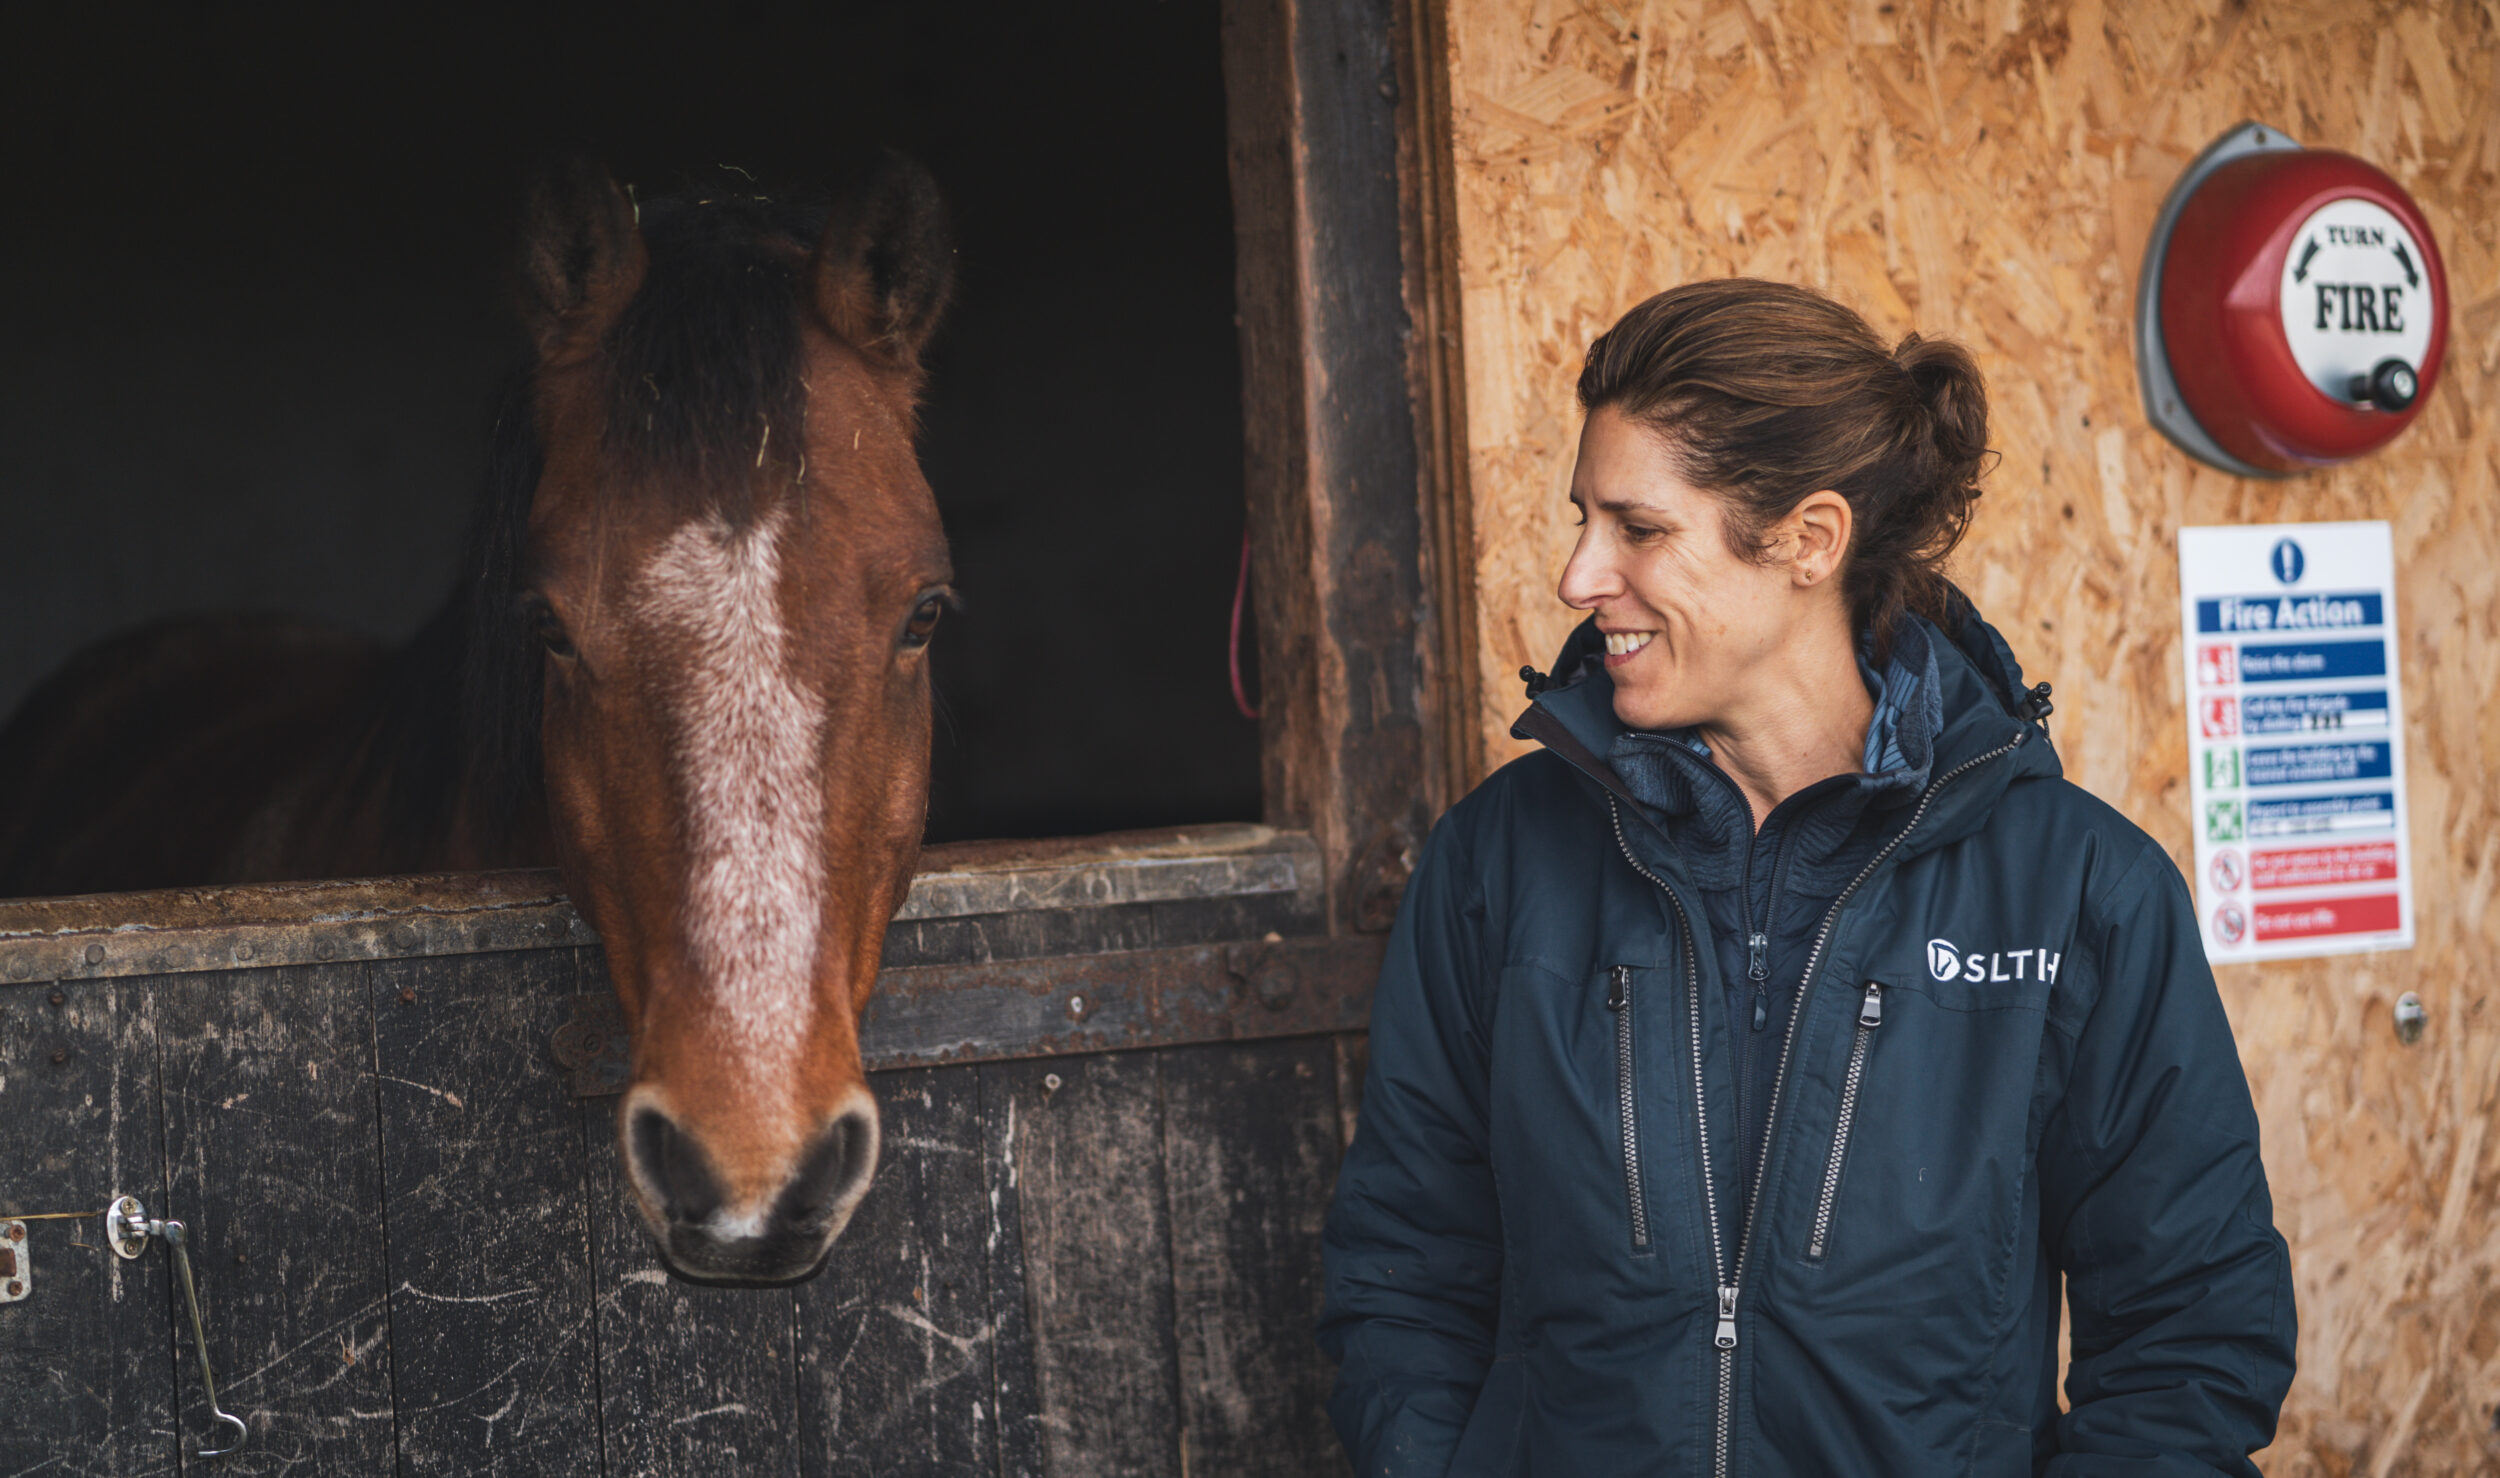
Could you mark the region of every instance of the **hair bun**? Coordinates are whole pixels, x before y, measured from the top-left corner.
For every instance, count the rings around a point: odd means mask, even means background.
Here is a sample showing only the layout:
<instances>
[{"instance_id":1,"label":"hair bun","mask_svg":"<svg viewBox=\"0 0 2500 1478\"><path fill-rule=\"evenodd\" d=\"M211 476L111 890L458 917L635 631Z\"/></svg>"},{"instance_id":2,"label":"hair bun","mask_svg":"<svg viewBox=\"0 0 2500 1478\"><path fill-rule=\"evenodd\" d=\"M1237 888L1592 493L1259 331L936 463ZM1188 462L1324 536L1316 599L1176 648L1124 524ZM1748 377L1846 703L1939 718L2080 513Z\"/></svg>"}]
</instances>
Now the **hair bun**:
<instances>
[{"instance_id":1,"label":"hair bun","mask_svg":"<svg viewBox=\"0 0 2500 1478\"><path fill-rule=\"evenodd\" d=\"M1960 345L1947 341L1926 339L1914 332L1906 336L1893 352L1894 361L1907 373L1916 389L1945 487L1958 491L1977 484L1989 454L1987 446L1988 411L1983 379L1973 357Z\"/></svg>"}]
</instances>

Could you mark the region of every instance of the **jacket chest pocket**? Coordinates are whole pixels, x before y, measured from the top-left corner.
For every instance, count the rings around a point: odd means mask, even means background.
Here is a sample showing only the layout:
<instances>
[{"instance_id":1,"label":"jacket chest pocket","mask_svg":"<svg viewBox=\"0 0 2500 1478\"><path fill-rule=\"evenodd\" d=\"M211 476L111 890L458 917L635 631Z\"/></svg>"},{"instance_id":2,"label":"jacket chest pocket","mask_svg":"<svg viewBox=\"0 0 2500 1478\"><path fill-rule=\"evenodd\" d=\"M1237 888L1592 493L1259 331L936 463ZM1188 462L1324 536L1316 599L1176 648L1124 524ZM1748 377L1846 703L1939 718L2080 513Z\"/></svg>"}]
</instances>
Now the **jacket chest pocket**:
<instances>
[{"instance_id":1,"label":"jacket chest pocket","mask_svg":"<svg viewBox=\"0 0 2500 1478\"><path fill-rule=\"evenodd\" d=\"M1868 1062L1883 1020L1883 984L1872 980L1863 983L1857 1020L1844 1075L1834 1129L1819 1182L1806 1255L1810 1261L1823 1262L1828 1249L1839 1185L1860 1107Z\"/></svg>"},{"instance_id":2,"label":"jacket chest pocket","mask_svg":"<svg viewBox=\"0 0 2500 1478\"><path fill-rule=\"evenodd\" d=\"M1681 1259L1688 1247L1689 1108L1681 1101L1685 1018L1681 972L1654 964L1598 965L1570 974L1529 965L1505 968L1505 999L1490 1029L1489 1153L1504 1208L1506 1248L1514 1265L1637 1266L1637 1287L1663 1276L1654 1255L1663 1248Z\"/></svg>"},{"instance_id":3,"label":"jacket chest pocket","mask_svg":"<svg viewBox=\"0 0 2500 1478\"><path fill-rule=\"evenodd\" d=\"M1927 1263L1935 1247L2009 1247L2030 1171L2030 1124L2044 1013L2034 1001L1997 1001L1982 1010L1943 1004L1921 984L1859 982L1826 1137L1800 1142L1796 1181L1808 1210L1799 1253L1808 1264L1843 1266L1875 1276ZM1937 1269L1948 1283L1980 1272L1967 1264L1956 1270Z\"/></svg>"},{"instance_id":4,"label":"jacket chest pocket","mask_svg":"<svg viewBox=\"0 0 2500 1478\"><path fill-rule=\"evenodd\" d=\"M1610 967L1605 1005L1611 1019L1613 1082L1630 1248L1637 1255L1647 1255L1653 1250L1646 1187L1642 1164L1637 1051L1644 991L1640 989L1637 972L1628 965Z\"/></svg>"}]
</instances>

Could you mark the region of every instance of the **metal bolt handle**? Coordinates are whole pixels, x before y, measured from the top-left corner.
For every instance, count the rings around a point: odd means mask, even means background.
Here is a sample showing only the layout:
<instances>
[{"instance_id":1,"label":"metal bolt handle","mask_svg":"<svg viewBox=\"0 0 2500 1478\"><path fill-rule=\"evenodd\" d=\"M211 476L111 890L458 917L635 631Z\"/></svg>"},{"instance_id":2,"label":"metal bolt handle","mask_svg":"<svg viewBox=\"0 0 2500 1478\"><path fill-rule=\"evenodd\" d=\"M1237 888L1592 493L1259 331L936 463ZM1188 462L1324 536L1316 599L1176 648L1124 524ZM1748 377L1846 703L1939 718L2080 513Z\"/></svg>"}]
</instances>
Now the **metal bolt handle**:
<instances>
[{"instance_id":1,"label":"metal bolt handle","mask_svg":"<svg viewBox=\"0 0 2500 1478\"><path fill-rule=\"evenodd\" d=\"M107 1242L116 1254L126 1260L138 1258L151 1238L161 1238L167 1246L179 1274L193 1335L199 1370L212 1422L220 1428L232 1427L232 1440L220 1447L199 1446L195 1455L202 1458L220 1457L240 1449L249 1437L246 1423L220 1406L206 1341L193 1272L187 1254L187 1231L180 1221L149 1219L141 1202L133 1196L117 1195L105 1214Z\"/></svg>"}]
</instances>

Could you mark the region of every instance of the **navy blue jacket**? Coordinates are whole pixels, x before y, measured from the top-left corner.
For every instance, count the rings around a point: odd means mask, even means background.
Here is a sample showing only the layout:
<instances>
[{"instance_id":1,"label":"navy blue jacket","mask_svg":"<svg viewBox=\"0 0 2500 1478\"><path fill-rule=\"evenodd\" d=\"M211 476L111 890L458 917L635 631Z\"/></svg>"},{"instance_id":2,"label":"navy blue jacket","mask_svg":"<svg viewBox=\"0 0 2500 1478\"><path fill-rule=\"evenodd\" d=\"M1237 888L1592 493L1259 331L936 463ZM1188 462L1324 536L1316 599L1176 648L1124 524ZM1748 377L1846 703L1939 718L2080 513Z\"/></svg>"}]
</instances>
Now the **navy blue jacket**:
<instances>
[{"instance_id":1,"label":"navy blue jacket","mask_svg":"<svg viewBox=\"0 0 2500 1478\"><path fill-rule=\"evenodd\" d=\"M2134 825L2065 780L2042 730L2020 716L2021 676L1998 634L1970 615L1948 635L1921 625L1886 675L1870 769L1792 816L1823 825L1808 850L1850 868L1809 917L1783 905L1770 916L1779 1044L1757 1114L1739 1104L1753 982L1735 982L1727 903L1769 880L1713 854L1707 754L1623 729L1584 629L1519 728L1546 748L1500 770L1437 826L1403 904L1375 1000L1369 1078L1327 1228L1323 1346L1341 1363L1330 1411L1362 1475L2252 1474L2292 1375L2294 1315L2286 1249L2273 1228L2250 1098L2177 869ZM2056 1392L2061 1280L2074 1313L2068 1412Z\"/></svg>"}]
</instances>

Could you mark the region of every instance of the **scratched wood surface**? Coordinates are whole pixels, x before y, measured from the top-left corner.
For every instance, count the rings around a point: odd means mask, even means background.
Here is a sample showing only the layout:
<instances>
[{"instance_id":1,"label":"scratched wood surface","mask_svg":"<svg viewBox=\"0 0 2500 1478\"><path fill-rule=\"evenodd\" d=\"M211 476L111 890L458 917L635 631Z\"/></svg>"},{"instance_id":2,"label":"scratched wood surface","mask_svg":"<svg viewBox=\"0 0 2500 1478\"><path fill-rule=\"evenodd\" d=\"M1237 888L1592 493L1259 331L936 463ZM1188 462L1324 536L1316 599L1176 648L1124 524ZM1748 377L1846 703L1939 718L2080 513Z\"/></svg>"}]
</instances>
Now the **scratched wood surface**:
<instances>
[{"instance_id":1,"label":"scratched wood surface","mask_svg":"<svg viewBox=\"0 0 2500 1478\"><path fill-rule=\"evenodd\" d=\"M0 1398L0 1472L920 1475L1305 1474L1343 1471L1321 1409L1332 1373L1314 1346L1320 1220L1342 1142L1349 1039L1321 1036L898 1070L873 1075L885 1118L879 1178L823 1277L791 1291L700 1290L667 1279L623 1199L609 1100L574 1100L546 1045L576 991L605 989L596 949L559 948L0 986L0 1213L94 1207L119 1188L190 1224L213 1358L252 1440L231 1459L190 1458L207 1424L162 1252L122 1264L101 1250L93 1221L34 1223L37 1295L0 1308L0 1372L35 1371Z\"/></svg>"},{"instance_id":2,"label":"scratched wood surface","mask_svg":"<svg viewBox=\"0 0 2500 1478\"><path fill-rule=\"evenodd\" d=\"M547 1070L545 1044L578 977L577 951L548 950L376 963L368 967L383 1182L379 1224L387 1241L391 1348L398 1459L405 1472L520 1471L552 1475L600 1473L589 1233L583 1217L582 1114L561 1078Z\"/></svg>"},{"instance_id":3,"label":"scratched wood surface","mask_svg":"<svg viewBox=\"0 0 2500 1478\"><path fill-rule=\"evenodd\" d=\"M1318 1242L1331 1188L1340 1154L1335 1050L1330 1038L1311 1038L1256 1047L1214 1045L1174 1049L1161 1056L1164 1140L1185 1473L1290 1478L1327 1471L1339 1458L1325 1406L1331 1372L1309 1355L1321 1303L1320 1269L1309 1252Z\"/></svg>"},{"instance_id":4,"label":"scratched wood surface","mask_svg":"<svg viewBox=\"0 0 2500 1478\"><path fill-rule=\"evenodd\" d=\"M169 1272L160 1259L128 1262L102 1253L94 1221L29 1221L16 1250L33 1282L27 1300L1 1306L0 1473L163 1474L176 1470ZM92 1208L116 1190L161 1204L165 1185L163 1120L158 1099L156 1022L148 990L125 981L93 981L14 989L0 995L0 1188L0 1209L38 1213ZM124 1358L98 1359L107 1348Z\"/></svg>"},{"instance_id":5,"label":"scratched wood surface","mask_svg":"<svg viewBox=\"0 0 2500 1478\"><path fill-rule=\"evenodd\" d=\"M2182 525L2386 518L2394 524L2420 943L2409 953L2226 968L2220 980L2257 1096L2278 1223L2294 1249L2302 1364L2268 1471L2342 1476L2500 1472L2500 987L2490 963L2500 955L2500 491L2500 10L2467 0L1940 0L1450 0L1440 5L1452 122L1435 144L1454 173L1484 768L1510 758L1521 663L1546 664L1575 618L1552 594L1574 533L1564 497L1578 434L1572 387L1589 340L1648 294L1686 280L1745 272L1831 291L1887 334L1945 333L1969 344L1989 378L1998 466L1956 572L2035 677L2056 683L2054 736L2071 775L2190 862L2175 536ZM2447 257L2453 300L2445 374L2415 424L2379 456L2282 483L2237 479L2192 462L2144 422L2129 341L2135 280L2163 193L2201 146L2245 117L2374 161L2420 201ZM2429 1033L2407 1048L2390 1032L2390 1004L2409 989L2430 1006Z\"/></svg>"},{"instance_id":6,"label":"scratched wood surface","mask_svg":"<svg viewBox=\"0 0 2500 1478\"><path fill-rule=\"evenodd\" d=\"M165 982L155 993L169 1181L162 1214L184 1220L225 1406L251 1428L247 1447L211 1464L186 1456L183 1471L257 1475L310 1470L384 1472L394 1461L389 1303L368 983L363 963L279 970L242 970ZM179 1384L189 1432L202 1430L196 1387Z\"/></svg>"}]
</instances>

